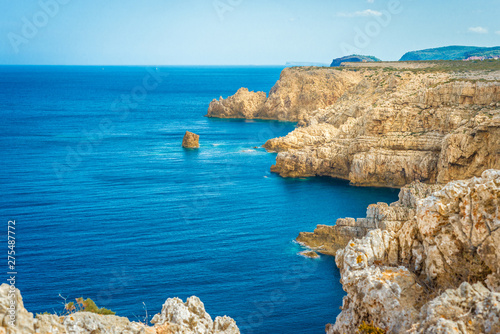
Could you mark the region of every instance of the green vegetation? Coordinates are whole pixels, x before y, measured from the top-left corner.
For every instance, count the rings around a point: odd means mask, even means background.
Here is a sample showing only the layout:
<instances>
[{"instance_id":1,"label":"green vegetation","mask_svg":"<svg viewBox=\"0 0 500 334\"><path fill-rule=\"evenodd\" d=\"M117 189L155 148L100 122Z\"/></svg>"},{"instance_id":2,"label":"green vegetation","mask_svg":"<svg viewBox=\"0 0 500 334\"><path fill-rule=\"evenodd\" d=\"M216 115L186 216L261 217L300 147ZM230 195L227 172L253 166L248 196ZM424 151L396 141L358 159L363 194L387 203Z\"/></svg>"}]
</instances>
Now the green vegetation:
<instances>
[{"instance_id":1,"label":"green vegetation","mask_svg":"<svg viewBox=\"0 0 500 334\"><path fill-rule=\"evenodd\" d=\"M76 302L70 302L65 304L65 309L68 313L79 312L89 312L104 315L113 315L116 313L106 308L99 308L92 299L88 298L84 300L81 296L80 298L76 298Z\"/></svg>"},{"instance_id":2,"label":"green vegetation","mask_svg":"<svg viewBox=\"0 0 500 334\"><path fill-rule=\"evenodd\" d=\"M429 66L421 68L411 69L411 71L418 72L460 72L485 71L500 71L500 60L479 60L473 61L451 60L443 61L426 61L418 62L418 64L429 64Z\"/></svg>"},{"instance_id":3,"label":"green vegetation","mask_svg":"<svg viewBox=\"0 0 500 334\"><path fill-rule=\"evenodd\" d=\"M410 61L433 60L459 60L466 59L473 56L484 57L495 56L500 56L500 47L490 47L492 48L485 47L463 46L446 46L448 47L443 47L407 52L399 61Z\"/></svg>"},{"instance_id":4,"label":"green vegetation","mask_svg":"<svg viewBox=\"0 0 500 334\"><path fill-rule=\"evenodd\" d=\"M386 331L373 325L373 323L369 324L366 324L363 320L363 322L358 328L359 333L362 334L385 334L386 332Z\"/></svg>"},{"instance_id":5,"label":"green vegetation","mask_svg":"<svg viewBox=\"0 0 500 334\"><path fill-rule=\"evenodd\" d=\"M456 72L467 73L477 71L500 71L500 60L492 60L481 60L471 61L455 60L433 61L423 61L393 62L382 62L377 64L377 67L368 65L361 67L360 65L357 69L368 69L375 70L380 69L384 72L403 72L407 71L415 73L426 73L449 72ZM349 67L341 67L338 69L354 69ZM386 63L387 67L380 67ZM405 68L405 63L409 66Z\"/></svg>"},{"instance_id":6,"label":"green vegetation","mask_svg":"<svg viewBox=\"0 0 500 334\"><path fill-rule=\"evenodd\" d=\"M377 62L381 61L381 60L373 56L355 55L349 55L351 56L347 56L339 58L333 60L330 66L331 67L336 67L341 65L341 63L346 62Z\"/></svg>"}]
</instances>

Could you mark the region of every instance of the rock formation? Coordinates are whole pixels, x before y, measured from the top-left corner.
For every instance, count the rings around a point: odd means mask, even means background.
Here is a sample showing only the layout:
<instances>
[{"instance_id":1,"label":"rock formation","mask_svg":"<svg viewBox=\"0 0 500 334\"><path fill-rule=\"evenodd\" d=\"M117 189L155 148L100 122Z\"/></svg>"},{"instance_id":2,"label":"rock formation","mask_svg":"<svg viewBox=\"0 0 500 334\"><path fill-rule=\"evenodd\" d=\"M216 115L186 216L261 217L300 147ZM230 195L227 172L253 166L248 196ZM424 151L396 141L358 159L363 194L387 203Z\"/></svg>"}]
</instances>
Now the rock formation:
<instances>
[{"instance_id":1,"label":"rock formation","mask_svg":"<svg viewBox=\"0 0 500 334\"><path fill-rule=\"evenodd\" d=\"M363 321L384 329L390 333L498 333L500 329L500 170L486 170L481 176L462 181L453 181L423 199L414 191L403 191L397 204L386 207L389 213L383 213L377 222L378 228L370 231L364 238L351 240L345 248L337 251L335 259L341 273L341 282L347 295L344 299L341 313L334 324L327 326L327 333L354 333ZM399 217L393 215L401 209Z\"/></svg>"},{"instance_id":2,"label":"rock formation","mask_svg":"<svg viewBox=\"0 0 500 334\"><path fill-rule=\"evenodd\" d=\"M21 333L33 333L33 327L34 323L33 314L27 311L24 307L21 295L19 290L12 287L8 284L2 284L0 287L0 334ZM12 326L10 316L11 312L15 312L16 321L15 322L16 326ZM11 303L13 300L15 308L11 308Z\"/></svg>"},{"instance_id":3,"label":"rock formation","mask_svg":"<svg viewBox=\"0 0 500 334\"><path fill-rule=\"evenodd\" d=\"M222 317L216 317L214 321L205 310L204 305L199 298L192 296L184 303L180 298L169 298L163 305L161 313L156 314L151 321L157 327L161 328L165 333L189 333L212 334L239 334L240 332L235 321L231 318L226 316Z\"/></svg>"},{"instance_id":4,"label":"rock formation","mask_svg":"<svg viewBox=\"0 0 500 334\"><path fill-rule=\"evenodd\" d=\"M280 79L271 90L267 99L265 92L249 92L247 88L242 88L234 95L226 99L213 100L209 105L207 117L231 118L264 119L270 119L288 121L297 121L301 120L314 110L331 105L343 94L359 82L364 77L356 72L344 73L337 71L320 68L301 67L299 68L287 68L282 71Z\"/></svg>"},{"instance_id":5,"label":"rock formation","mask_svg":"<svg viewBox=\"0 0 500 334\"><path fill-rule=\"evenodd\" d=\"M416 74L397 71L368 76L354 89L343 96L332 106L316 111L298 128L285 137L269 140L264 147L269 150L279 152L275 165L270 169L284 177L330 176L350 180L353 185L400 187L417 180L427 183L444 183L453 180L477 176L486 168L500 168L500 81L489 82L451 81L448 74Z\"/></svg>"},{"instance_id":6,"label":"rock formation","mask_svg":"<svg viewBox=\"0 0 500 334\"><path fill-rule=\"evenodd\" d=\"M235 321L229 317L217 317L213 322L210 316L205 310L204 305L198 298L194 296L187 299L186 304L177 298L167 299L163 306L162 311L154 316L152 320L153 326L138 322L131 322L128 318L111 315L103 315L87 312L76 312L64 315L48 314L37 314L35 318L24 307L19 289L14 289L16 308L16 326L9 325L10 321L8 310L11 299L9 295L10 284L1 284L0 289L0 334L30 334L34 333L47 334L93 334L97 333L104 334L116 334L120 333L129 334L236 334L240 333Z\"/></svg>"},{"instance_id":7,"label":"rock formation","mask_svg":"<svg viewBox=\"0 0 500 334\"><path fill-rule=\"evenodd\" d=\"M416 215L417 201L430 195L434 192L442 188L442 186L436 185L427 185L416 181L400 189L399 200L389 205L382 202L368 206L366 214L366 218L341 218L336 221L335 225L318 225L314 232L300 232L296 240L298 242L304 246L324 254L335 256L337 251L346 247L350 240L362 238L371 230L378 229L398 230L407 221Z\"/></svg>"},{"instance_id":8,"label":"rock formation","mask_svg":"<svg viewBox=\"0 0 500 334\"><path fill-rule=\"evenodd\" d=\"M307 250L299 252L299 255L304 256L304 257L313 259L320 258L320 256L314 251Z\"/></svg>"},{"instance_id":9,"label":"rock formation","mask_svg":"<svg viewBox=\"0 0 500 334\"><path fill-rule=\"evenodd\" d=\"M446 69L442 70L435 64L387 63L358 63L342 68L288 68L283 71L279 80L266 98L264 92L256 93L243 89L230 98L211 101L208 111L208 117L236 117L274 119L300 122L298 127L285 137L269 140L264 146L267 150L278 152L276 164L270 169L284 177L328 176L350 180L353 185L401 187L416 180L431 184L478 176L487 168L500 168L500 66L494 67L491 72L471 69L468 73Z\"/></svg>"},{"instance_id":10,"label":"rock formation","mask_svg":"<svg viewBox=\"0 0 500 334\"><path fill-rule=\"evenodd\" d=\"M186 132L183 139L182 146L185 148L199 148L199 135L193 133L188 131L186 131Z\"/></svg>"}]
</instances>

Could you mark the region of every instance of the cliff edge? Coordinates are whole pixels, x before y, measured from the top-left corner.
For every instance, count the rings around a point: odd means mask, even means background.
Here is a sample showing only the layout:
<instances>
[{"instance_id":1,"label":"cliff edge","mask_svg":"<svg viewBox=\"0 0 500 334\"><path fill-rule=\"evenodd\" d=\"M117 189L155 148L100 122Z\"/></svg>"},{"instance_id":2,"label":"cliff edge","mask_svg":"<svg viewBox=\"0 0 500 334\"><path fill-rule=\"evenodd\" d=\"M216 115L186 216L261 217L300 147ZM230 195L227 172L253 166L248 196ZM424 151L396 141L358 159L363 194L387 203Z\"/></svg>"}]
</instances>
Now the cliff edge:
<instances>
[{"instance_id":1,"label":"cliff edge","mask_svg":"<svg viewBox=\"0 0 500 334\"><path fill-rule=\"evenodd\" d=\"M394 224L390 215L380 220L380 228L371 230L364 238L351 240L345 248L337 251L335 261L341 272L341 282L347 294L343 301L342 311L334 325L327 326L327 333L354 333L363 322L370 323L391 333L499 333L500 326L500 170L487 170L479 177L449 183L425 198L416 200L416 206L407 208L405 219Z\"/></svg>"},{"instance_id":2,"label":"cliff edge","mask_svg":"<svg viewBox=\"0 0 500 334\"><path fill-rule=\"evenodd\" d=\"M353 185L401 187L416 180L431 184L478 176L487 168L500 168L500 61L488 61L473 63L459 62L398 63L353 63L341 68L290 68L283 71L280 79L266 98L264 92L254 93L242 88L233 97L211 101L207 117L258 118L297 121L299 126L286 136L269 140L264 146L267 150L278 152L276 163L270 170L284 177L328 176L349 180Z\"/></svg>"},{"instance_id":3,"label":"cliff edge","mask_svg":"<svg viewBox=\"0 0 500 334\"><path fill-rule=\"evenodd\" d=\"M331 105L339 99L341 95L354 86L361 80L362 76L355 72L343 73L339 71L332 71L327 68L309 67L296 67L292 68L285 68L282 72L279 80L270 91L267 98L265 92L251 92L245 88L241 88L236 94L225 99L213 100L209 105L207 117L228 118L268 119L297 122L307 117L311 111Z\"/></svg>"}]
</instances>

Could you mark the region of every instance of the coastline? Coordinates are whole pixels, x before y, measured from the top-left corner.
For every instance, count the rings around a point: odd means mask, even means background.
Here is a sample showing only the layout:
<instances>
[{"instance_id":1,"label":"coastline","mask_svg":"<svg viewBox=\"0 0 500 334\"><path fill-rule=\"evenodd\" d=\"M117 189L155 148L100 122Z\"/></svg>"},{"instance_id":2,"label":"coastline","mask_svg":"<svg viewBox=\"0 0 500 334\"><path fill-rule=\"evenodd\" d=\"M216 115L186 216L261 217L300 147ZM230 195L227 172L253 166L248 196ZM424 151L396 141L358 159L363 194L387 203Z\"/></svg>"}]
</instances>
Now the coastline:
<instances>
[{"instance_id":1,"label":"coastline","mask_svg":"<svg viewBox=\"0 0 500 334\"><path fill-rule=\"evenodd\" d=\"M274 119L298 120L297 128L285 137L268 140L264 146L268 151L279 153L271 171L285 177L295 178L325 176L349 180L352 185L401 188L398 201L392 204L380 203L368 206L367 217L338 219L335 226L318 225L314 233L301 232L296 241L312 251L334 256L342 276L341 281L347 294L342 310L335 323L326 325L326 334L355 333L365 325L386 333L423 333L441 331L452 333L455 328L461 328L463 333L478 332L493 333L500 330L500 323L495 315L500 314L500 256L498 223L500 219L500 101L500 67L492 72L471 69L466 75L449 69L437 69L437 65L405 63L386 71L387 64L346 64L345 69L286 69L269 94L241 89L232 97L212 101L207 116L226 118L247 116L250 120L271 113L267 104L274 103ZM351 80L345 90L323 91L334 102L320 108L303 97L304 92L318 90L318 82L310 81L308 76L316 77L321 83L339 80L339 71L349 75L341 80ZM463 237L456 229L481 230L482 237ZM295 90L294 79L302 85L300 93ZM451 271L454 279L443 279ZM429 233L429 225L436 224L433 232ZM470 311L471 307L478 310L473 316ZM440 244L431 240L440 239Z\"/></svg>"}]
</instances>

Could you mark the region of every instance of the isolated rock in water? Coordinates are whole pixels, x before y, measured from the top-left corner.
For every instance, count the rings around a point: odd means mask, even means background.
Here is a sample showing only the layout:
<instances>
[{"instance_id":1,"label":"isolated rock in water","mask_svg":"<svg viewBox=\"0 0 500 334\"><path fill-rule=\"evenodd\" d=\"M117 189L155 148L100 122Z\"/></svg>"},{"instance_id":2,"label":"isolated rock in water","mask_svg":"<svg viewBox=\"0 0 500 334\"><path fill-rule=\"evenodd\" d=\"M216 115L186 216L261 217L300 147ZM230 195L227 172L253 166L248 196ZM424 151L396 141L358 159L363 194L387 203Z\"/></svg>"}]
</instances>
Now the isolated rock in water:
<instances>
[{"instance_id":1,"label":"isolated rock in water","mask_svg":"<svg viewBox=\"0 0 500 334\"><path fill-rule=\"evenodd\" d=\"M205 311L204 305L199 298L192 296L184 303L180 298L171 298L167 299L162 308L161 313L156 314L151 321L155 325L166 329L165 333L175 332L174 333L219 334L239 334L240 332L234 320L228 317L217 317L215 323L211 318L209 314Z\"/></svg>"},{"instance_id":2,"label":"isolated rock in water","mask_svg":"<svg viewBox=\"0 0 500 334\"><path fill-rule=\"evenodd\" d=\"M305 251L299 252L299 254L305 257L315 259L315 258L319 258L320 256L314 251L307 250Z\"/></svg>"},{"instance_id":3,"label":"isolated rock in water","mask_svg":"<svg viewBox=\"0 0 500 334\"><path fill-rule=\"evenodd\" d=\"M199 135L193 133L188 131L186 131L186 132L183 139L182 146L186 148L199 148Z\"/></svg>"},{"instance_id":4,"label":"isolated rock in water","mask_svg":"<svg viewBox=\"0 0 500 334\"><path fill-rule=\"evenodd\" d=\"M20 291L16 288L11 289L11 285L3 283L0 287L0 334L9 333L33 333L33 322L34 324L33 314L27 311L24 307ZM11 302L15 302L15 311L11 312L15 314L15 326L12 325L10 315Z\"/></svg>"}]
</instances>

